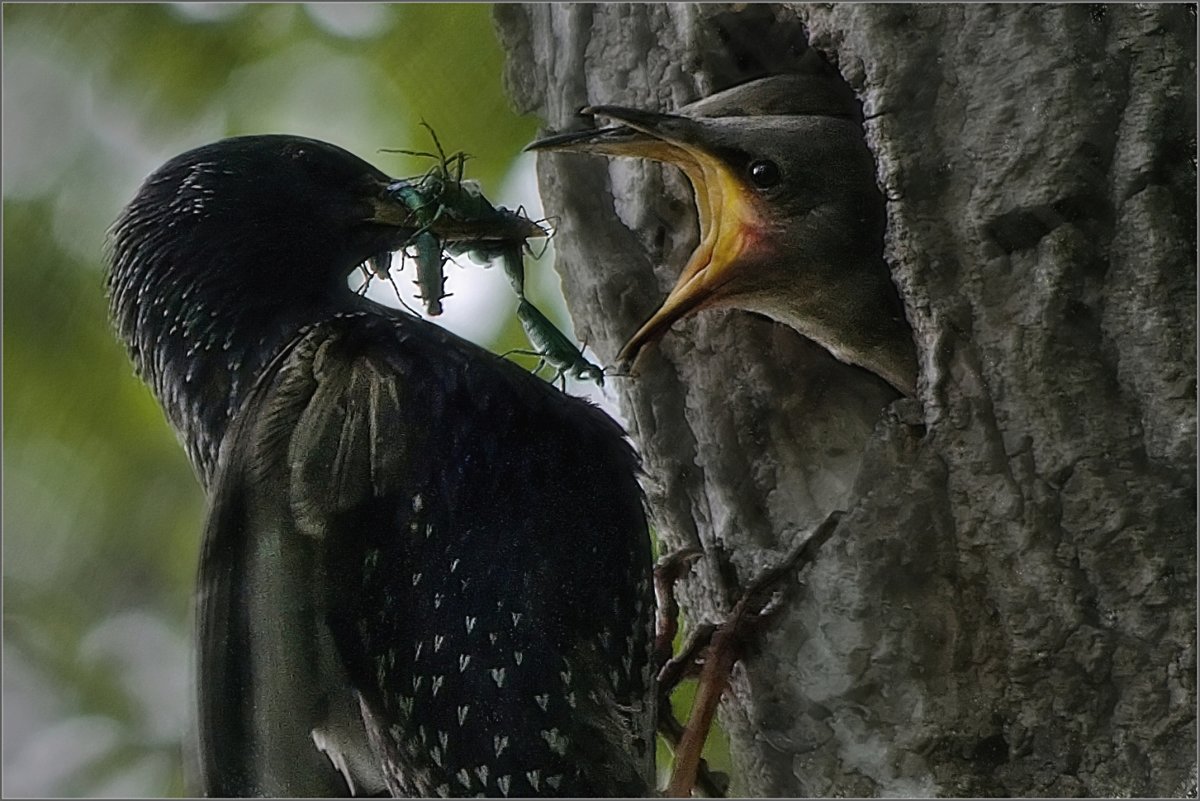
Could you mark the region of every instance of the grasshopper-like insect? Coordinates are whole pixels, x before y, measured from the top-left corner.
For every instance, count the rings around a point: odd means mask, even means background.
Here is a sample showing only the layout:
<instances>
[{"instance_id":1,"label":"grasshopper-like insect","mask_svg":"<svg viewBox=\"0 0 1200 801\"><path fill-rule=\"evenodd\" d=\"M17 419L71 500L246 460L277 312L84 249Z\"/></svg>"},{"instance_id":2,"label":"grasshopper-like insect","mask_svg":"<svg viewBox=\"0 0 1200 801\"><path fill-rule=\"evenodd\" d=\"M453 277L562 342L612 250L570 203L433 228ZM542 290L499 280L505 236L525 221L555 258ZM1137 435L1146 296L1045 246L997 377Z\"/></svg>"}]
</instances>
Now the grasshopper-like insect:
<instances>
[{"instance_id":1,"label":"grasshopper-like insect","mask_svg":"<svg viewBox=\"0 0 1200 801\"><path fill-rule=\"evenodd\" d=\"M468 157L462 150L447 156L432 128L427 123L421 122L431 135L437 152L386 150L436 159L438 163L419 179L398 181L390 189L411 211L419 228L408 241L417 262L417 284L430 317L442 313L441 300L447 296L444 291L444 265L447 253L453 255L468 254L487 261L499 255L518 297L523 297L524 266L520 253L529 237L547 235L546 230L520 213L494 206L484 195L477 182L463 179L464 164Z\"/></svg>"},{"instance_id":2,"label":"grasshopper-like insect","mask_svg":"<svg viewBox=\"0 0 1200 801\"><path fill-rule=\"evenodd\" d=\"M598 386L603 386L604 369L588 361L580 350L538 309L526 299L522 298L518 306L517 315L535 351L516 350L508 352L539 357L539 362L532 372L536 374L546 365L553 367L557 371L551 381L561 381L560 388L564 390L567 376L582 380L595 380Z\"/></svg>"},{"instance_id":3,"label":"grasshopper-like insect","mask_svg":"<svg viewBox=\"0 0 1200 801\"><path fill-rule=\"evenodd\" d=\"M447 156L432 128L422 121L433 140L437 153L403 150L386 151L432 158L438 161L423 177L395 182L389 189L410 210L418 229L406 243L417 262L417 285L429 316L436 316L442 312L441 300L448 296L444 290L444 266L447 256L467 255L480 262L500 261L519 302L517 315L534 350L509 351L539 357L535 374L548 365L557 370L553 379L565 389L567 375L582 380L596 380L602 387L604 370L586 359L580 350L539 310L525 298L523 257L531 237L548 235L547 229L526 217L522 209L515 211L493 205L484 195L477 182L463 179L464 164L468 157L462 150Z\"/></svg>"},{"instance_id":4,"label":"grasshopper-like insect","mask_svg":"<svg viewBox=\"0 0 1200 801\"><path fill-rule=\"evenodd\" d=\"M408 207L417 224L421 226L408 240L405 245L406 253L410 247L417 266L416 284L429 316L436 316L442 313L441 300L448 296L444 290L445 279L443 269L445 257L441 240L431 230L441 214L442 209L436 197L441 193L440 187L431 189L420 184L414 184L407 181L397 181L388 189Z\"/></svg>"}]
</instances>

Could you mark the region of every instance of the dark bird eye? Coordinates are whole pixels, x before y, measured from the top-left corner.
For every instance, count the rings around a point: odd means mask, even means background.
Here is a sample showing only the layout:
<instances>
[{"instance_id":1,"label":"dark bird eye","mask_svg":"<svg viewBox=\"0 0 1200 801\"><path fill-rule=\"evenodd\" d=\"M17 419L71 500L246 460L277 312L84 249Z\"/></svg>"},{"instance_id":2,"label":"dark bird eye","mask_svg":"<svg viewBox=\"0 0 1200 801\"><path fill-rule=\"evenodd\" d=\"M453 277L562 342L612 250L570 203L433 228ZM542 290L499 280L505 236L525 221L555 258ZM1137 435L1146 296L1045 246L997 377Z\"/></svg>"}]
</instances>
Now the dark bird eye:
<instances>
[{"instance_id":1,"label":"dark bird eye","mask_svg":"<svg viewBox=\"0 0 1200 801\"><path fill-rule=\"evenodd\" d=\"M769 188L779 183L781 179L781 173L778 166L773 161L767 160L760 160L752 163L749 168L749 176L753 184L761 189Z\"/></svg>"}]
</instances>

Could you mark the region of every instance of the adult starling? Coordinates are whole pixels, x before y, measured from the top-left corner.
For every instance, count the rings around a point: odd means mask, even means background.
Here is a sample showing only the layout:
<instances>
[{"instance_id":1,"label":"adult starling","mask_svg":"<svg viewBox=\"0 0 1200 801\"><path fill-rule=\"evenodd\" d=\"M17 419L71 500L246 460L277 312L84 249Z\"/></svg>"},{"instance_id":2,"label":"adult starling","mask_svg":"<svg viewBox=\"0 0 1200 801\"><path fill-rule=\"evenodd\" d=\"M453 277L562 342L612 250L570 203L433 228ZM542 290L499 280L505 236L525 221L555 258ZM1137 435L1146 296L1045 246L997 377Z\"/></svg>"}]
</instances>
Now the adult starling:
<instances>
[{"instance_id":1,"label":"adult starling","mask_svg":"<svg viewBox=\"0 0 1200 801\"><path fill-rule=\"evenodd\" d=\"M570 151L646 158L674 164L683 170L694 188L701 240L662 306L624 345L618 359L631 362L645 346L664 334L674 322L702 308L733 307L759 312L786 324L825 347L835 357L878 374L903 393L915 394L916 353L904 310L881 253L885 216L883 197L876 185L874 161L864 141L859 107L848 87L826 66L804 74L773 76L734 87L667 114L609 105L586 107L582 113L609 117L622 125L597 130L559 134L532 143L527 149Z\"/></svg>"},{"instance_id":2,"label":"adult starling","mask_svg":"<svg viewBox=\"0 0 1200 801\"><path fill-rule=\"evenodd\" d=\"M653 602L649 543L634 455L618 426L597 409L431 324L359 297L348 288L347 275L363 262L382 263L413 234L409 213L387 175L342 149L310 139L278 135L229 138L175 157L148 178L114 226L109 287L112 316L139 375L149 384L185 446L210 500L196 596L200 773L205 794L221 796L374 793L431 796L640 795L652 787L654 751L650 655ZM468 242L482 234L469 228L438 231L444 242Z\"/></svg>"}]
</instances>

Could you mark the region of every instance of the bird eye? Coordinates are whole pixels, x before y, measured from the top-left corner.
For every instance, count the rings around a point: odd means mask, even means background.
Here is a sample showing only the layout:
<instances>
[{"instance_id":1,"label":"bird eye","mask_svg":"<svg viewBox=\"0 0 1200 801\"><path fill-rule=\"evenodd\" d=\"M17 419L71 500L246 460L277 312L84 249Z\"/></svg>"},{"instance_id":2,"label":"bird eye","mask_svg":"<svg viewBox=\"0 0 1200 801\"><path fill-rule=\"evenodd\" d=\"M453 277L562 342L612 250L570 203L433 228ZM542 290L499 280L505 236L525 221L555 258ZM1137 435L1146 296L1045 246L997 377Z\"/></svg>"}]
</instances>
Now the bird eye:
<instances>
[{"instance_id":1,"label":"bird eye","mask_svg":"<svg viewBox=\"0 0 1200 801\"><path fill-rule=\"evenodd\" d=\"M760 160L752 163L749 168L749 177L753 184L759 188L765 189L777 185L781 179L781 172L775 162L768 160Z\"/></svg>"}]
</instances>

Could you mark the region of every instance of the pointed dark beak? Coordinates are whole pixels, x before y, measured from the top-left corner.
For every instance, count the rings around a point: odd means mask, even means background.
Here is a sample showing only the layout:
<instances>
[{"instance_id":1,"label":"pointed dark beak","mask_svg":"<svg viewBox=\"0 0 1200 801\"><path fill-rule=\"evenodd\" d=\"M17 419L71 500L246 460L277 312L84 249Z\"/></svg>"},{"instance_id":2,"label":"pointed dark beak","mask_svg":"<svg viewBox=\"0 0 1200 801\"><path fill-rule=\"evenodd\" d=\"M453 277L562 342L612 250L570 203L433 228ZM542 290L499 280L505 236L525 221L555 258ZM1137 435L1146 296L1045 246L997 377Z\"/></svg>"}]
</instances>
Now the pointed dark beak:
<instances>
[{"instance_id":1,"label":"pointed dark beak","mask_svg":"<svg viewBox=\"0 0 1200 801\"><path fill-rule=\"evenodd\" d=\"M504 207L497 207L488 213L465 217L452 213L439 215L430 229L443 243L519 241L531 238L543 238L549 236L549 231L540 224ZM415 209L426 202L412 182L405 179L391 179L379 187L379 191L372 200L372 222L399 228L420 229Z\"/></svg>"}]
</instances>

